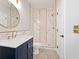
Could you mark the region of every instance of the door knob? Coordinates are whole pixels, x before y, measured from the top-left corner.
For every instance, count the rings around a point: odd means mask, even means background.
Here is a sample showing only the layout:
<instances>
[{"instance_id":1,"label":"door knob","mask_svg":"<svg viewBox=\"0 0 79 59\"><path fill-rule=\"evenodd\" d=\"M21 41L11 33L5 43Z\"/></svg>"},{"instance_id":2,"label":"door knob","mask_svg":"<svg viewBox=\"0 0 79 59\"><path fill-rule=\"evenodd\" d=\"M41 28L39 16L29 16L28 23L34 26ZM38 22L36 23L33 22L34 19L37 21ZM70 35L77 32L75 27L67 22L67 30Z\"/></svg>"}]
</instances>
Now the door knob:
<instances>
[{"instance_id":1,"label":"door knob","mask_svg":"<svg viewBox=\"0 0 79 59\"><path fill-rule=\"evenodd\" d=\"M64 35L60 35L60 37L64 38Z\"/></svg>"}]
</instances>

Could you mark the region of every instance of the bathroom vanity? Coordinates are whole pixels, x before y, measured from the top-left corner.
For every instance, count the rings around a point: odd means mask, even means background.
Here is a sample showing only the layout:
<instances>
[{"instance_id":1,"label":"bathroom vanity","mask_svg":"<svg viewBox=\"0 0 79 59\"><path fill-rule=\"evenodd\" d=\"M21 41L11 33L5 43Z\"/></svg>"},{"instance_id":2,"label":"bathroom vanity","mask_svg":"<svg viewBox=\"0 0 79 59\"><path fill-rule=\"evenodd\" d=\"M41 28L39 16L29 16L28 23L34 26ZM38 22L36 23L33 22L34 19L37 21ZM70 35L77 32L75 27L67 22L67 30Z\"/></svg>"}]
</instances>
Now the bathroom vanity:
<instances>
[{"instance_id":1,"label":"bathroom vanity","mask_svg":"<svg viewBox=\"0 0 79 59\"><path fill-rule=\"evenodd\" d=\"M32 36L28 36L26 37L20 37L13 39L2 39L4 40L0 39L0 59L33 59L33 37Z\"/></svg>"}]
</instances>

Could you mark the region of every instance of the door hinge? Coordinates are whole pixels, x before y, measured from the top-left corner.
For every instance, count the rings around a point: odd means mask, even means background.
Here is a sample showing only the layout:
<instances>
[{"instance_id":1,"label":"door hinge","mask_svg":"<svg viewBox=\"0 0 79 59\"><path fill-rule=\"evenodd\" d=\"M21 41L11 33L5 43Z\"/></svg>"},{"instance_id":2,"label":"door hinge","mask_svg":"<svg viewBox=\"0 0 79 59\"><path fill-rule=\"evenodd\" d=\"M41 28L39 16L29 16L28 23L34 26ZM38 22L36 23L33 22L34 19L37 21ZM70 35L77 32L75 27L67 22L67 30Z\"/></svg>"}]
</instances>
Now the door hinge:
<instances>
[{"instance_id":1,"label":"door hinge","mask_svg":"<svg viewBox=\"0 0 79 59\"><path fill-rule=\"evenodd\" d=\"M59 48L58 45L57 48Z\"/></svg>"}]
</instances>

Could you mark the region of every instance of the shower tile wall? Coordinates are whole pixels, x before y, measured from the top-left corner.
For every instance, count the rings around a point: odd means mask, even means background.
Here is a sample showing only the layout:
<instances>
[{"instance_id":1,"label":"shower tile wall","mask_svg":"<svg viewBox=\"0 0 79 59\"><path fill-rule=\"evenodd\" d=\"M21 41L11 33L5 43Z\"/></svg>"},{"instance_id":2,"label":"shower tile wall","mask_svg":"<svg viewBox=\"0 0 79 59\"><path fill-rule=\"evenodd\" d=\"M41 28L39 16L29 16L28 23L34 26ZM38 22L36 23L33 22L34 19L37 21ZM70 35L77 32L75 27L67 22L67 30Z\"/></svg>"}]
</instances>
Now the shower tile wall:
<instances>
[{"instance_id":1,"label":"shower tile wall","mask_svg":"<svg viewBox=\"0 0 79 59\"><path fill-rule=\"evenodd\" d=\"M34 37L34 42L39 43L43 44L41 45L44 46L42 45L46 46L55 47L56 45L55 32L55 27L54 29L55 25L55 18L52 16L54 16L54 12L53 8L42 8L38 9L34 8L30 8L31 10L31 22L32 30ZM50 29L54 28L53 31ZM51 26L50 27L50 25L51 25ZM51 31L52 31L52 32L51 33Z\"/></svg>"}]
</instances>

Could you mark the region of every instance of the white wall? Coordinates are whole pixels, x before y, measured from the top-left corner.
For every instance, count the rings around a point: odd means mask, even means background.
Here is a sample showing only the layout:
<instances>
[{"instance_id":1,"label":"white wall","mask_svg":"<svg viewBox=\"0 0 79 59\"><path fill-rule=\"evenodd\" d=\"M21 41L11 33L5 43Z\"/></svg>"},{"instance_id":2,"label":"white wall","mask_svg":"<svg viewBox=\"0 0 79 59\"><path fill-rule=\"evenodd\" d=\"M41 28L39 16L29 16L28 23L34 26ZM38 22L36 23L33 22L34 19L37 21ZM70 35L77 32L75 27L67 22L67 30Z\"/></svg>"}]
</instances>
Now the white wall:
<instances>
[{"instance_id":1,"label":"white wall","mask_svg":"<svg viewBox=\"0 0 79 59\"><path fill-rule=\"evenodd\" d=\"M65 13L66 17L65 16L66 20L65 18L66 23L65 21L66 26L65 24L66 28L65 27L66 31L65 29L66 38L65 41L66 39L66 54L67 58L65 59L79 59L79 34L77 34L73 33L73 29L74 25L79 25L79 6L78 8L79 4L79 0L66 0L65 3L65 8L66 6L65 11L66 15Z\"/></svg>"},{"instance_id":2,"label":"white wall","mask_svg":"<svg viewBox=\"0 0 79 59\"><path fill-rule=\"evenodd\" d=\"M73 33L73 29L74 25L79 25L79 9L78 4L79 6L79 0L61 0L65 2L62 3L65 3L61 6L64 6L65 10L64 8L65 13L64 14L65 18L64 16L65 23L63 24L65 24L64 28L65 36L64 42L64 46L65 50L64 48L65 55L64 57L66 57L63 59L79 59L79 34ZM62 10L61 10L62 12L64 11ZM62 50L61 48L60 50ZM59 2L60 2L60 1L59 0ZM59 5L60 5L60 4L59 3ZM60 8L59 9L60 11ZM59 19L59 21L60 21L60 20Z\"/></svg>"}]
</instances>

